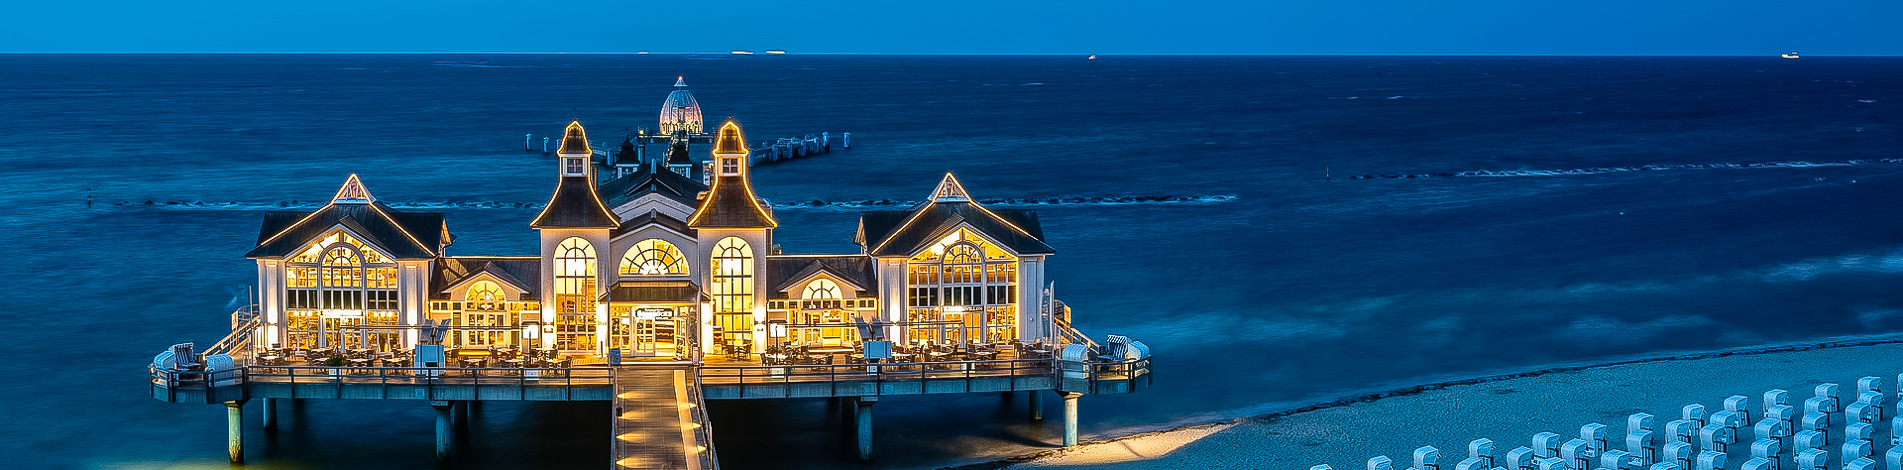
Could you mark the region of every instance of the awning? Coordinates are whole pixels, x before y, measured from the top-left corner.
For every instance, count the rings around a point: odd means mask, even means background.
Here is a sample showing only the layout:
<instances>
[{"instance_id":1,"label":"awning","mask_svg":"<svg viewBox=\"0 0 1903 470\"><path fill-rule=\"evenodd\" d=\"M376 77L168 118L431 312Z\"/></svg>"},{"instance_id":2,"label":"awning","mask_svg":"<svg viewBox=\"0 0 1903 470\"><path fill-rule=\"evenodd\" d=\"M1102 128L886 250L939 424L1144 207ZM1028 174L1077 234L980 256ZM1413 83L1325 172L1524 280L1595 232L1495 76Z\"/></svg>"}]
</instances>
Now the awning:
<instances>
[{"instance_id":1,"label":"awning","mask_svg":"<svg viewBox=\"0 0 1903 470\"><path fill-rule=\"evenodd\" d=\"M696 283L686 281L620 281L602 293L601 300L612 302L686 303L692 304L710 300Z\"/></svg>"}]
</instances>

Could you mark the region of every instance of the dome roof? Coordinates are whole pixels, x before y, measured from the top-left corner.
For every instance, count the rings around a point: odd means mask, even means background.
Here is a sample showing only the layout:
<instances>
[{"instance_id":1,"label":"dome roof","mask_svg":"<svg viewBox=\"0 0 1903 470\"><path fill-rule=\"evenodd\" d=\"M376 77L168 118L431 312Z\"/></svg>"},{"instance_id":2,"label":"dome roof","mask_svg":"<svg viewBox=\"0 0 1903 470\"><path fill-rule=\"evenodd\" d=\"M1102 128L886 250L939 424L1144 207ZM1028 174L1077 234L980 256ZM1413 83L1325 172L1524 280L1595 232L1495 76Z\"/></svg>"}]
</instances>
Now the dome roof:
<instances>
[{"instance_id":1,"label":"dome roof","mask_svg":"<svg viewBox=\"0 0 1903 470\"><path fill-rule=\"evenodd\" d=\"M701 109L693 95L686 88L683 77L679 77L674 89L667 97L660 112L659 121L659 130L661 134L672 134L678 131L684 131L691 134L703 133Z\"/></svg>"}]
</instances>

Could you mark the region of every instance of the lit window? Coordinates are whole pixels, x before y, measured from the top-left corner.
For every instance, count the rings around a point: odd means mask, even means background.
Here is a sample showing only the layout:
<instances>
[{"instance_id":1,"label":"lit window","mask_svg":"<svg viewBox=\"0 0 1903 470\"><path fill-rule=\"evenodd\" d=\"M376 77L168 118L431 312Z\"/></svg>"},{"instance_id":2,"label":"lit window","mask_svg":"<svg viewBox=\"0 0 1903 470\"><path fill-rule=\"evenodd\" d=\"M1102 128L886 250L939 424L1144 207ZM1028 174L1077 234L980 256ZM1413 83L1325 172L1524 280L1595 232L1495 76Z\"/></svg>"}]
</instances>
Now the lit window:
<instances>
[{"instance_id":1,"label":"lit window","mask_svg":"<svg viewBox=\"0 0 1903 470\"><path fill-rule=\"evenodd\" d=\"M556 347L563 350L574 351L592 350L595 346L594 313L596 289L596 255L592 245L586 240L576 237L570 237L559 244L554 253L555 299L557 303L556 330Z\"/></svg>"},{"instance_id":2,"label":"lit window","mask_svg":"<svg viewBox=\"0 0 1903 470\"><path fill-rule=\"evenodd\" d=\"M620 275L631 276L688 275L688 267L680 250L674 245L664 240L656 239L646 239L639 242L629 249L622 259L619 269Z\"/></svg>"}]
</instances>

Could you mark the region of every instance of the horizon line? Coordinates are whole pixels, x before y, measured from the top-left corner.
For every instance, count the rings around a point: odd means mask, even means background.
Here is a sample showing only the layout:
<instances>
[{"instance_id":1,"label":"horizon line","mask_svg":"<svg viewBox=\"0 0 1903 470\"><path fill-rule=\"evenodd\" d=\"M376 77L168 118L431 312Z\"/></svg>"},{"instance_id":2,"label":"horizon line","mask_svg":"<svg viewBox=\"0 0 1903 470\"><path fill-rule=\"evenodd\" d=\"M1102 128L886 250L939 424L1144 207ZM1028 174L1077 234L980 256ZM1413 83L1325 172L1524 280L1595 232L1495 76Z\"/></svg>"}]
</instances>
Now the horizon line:
<instances>
[{"instance_id":1,"label":"horizon line","mask_svg":"<svg viewBox=\"0 0 1903 470\"><path fill-rule=\"evenodd\" d=\"M781 57L786 56L983 56L1016 57L1114 56L1129 57L1179 56L1186 57L1382 57L1414 56L1425 57L1766 57L1783 53L1629 53L1411 53L851 53L829 52L773 54L734 54L730 52L525 52L406 52L248 51L0 51L0 55L433 55L646 55L669 56L697 55ZM1903 57L1903 53L1844 54L1821 53L1808 53L1800 55L1818 57Z\"/></svg>"}]
</instances>

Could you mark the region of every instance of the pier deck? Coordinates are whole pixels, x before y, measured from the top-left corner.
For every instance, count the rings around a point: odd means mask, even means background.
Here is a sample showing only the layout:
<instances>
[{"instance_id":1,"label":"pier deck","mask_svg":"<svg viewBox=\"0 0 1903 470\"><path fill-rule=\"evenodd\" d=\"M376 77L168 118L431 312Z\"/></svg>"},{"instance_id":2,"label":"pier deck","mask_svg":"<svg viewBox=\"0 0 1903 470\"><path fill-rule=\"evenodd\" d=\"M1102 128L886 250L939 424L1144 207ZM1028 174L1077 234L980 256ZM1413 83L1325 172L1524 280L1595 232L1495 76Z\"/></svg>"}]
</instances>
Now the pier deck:
<instances>
[{"instance_id":1,"label":"pier deck","mask_svg":"<svg viewBox=\"0 0 1903 470\"><path fill-rule=\"evenodd\" d=\"M614 469L688 470L710 470L716 467L703 410L704 404L695 390L693 372L684 366L644 366L615 367L613 374L614 399L613 454Z\"/></svg>"}]
</instances>

